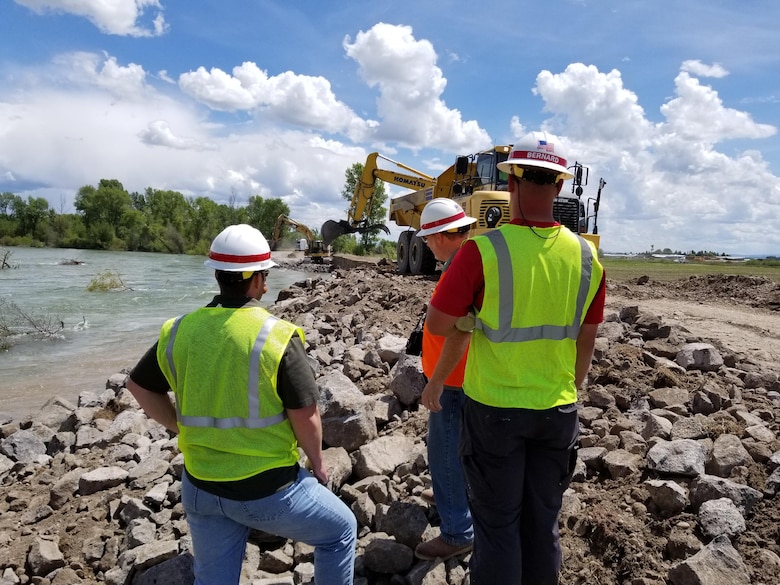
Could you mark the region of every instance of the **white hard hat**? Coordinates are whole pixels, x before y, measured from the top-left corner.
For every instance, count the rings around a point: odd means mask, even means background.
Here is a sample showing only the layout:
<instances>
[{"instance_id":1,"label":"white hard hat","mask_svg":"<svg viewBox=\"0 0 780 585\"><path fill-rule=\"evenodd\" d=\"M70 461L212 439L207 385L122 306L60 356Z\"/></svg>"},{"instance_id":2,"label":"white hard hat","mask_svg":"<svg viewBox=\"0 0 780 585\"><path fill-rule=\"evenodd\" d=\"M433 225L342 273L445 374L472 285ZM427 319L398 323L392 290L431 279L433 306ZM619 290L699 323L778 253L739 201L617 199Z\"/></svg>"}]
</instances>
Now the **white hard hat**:
<instances>
[{"instance_id":1,"label":"white hard hat","mask_svg":"<svg viewBox=\"0 0 780 585\"><path fill-rule=\"evenodd\" d=\"M558 173L558 179L568 180L573 178L573 174L567 170L568 163L565 153L559 138L544 131L535 131L525 135L514 145L509 155L508 160L497 164L498 170L511 174L513 166L547 169Z\"/></svg>"},{"instance_id":2,"label":"white hard hat","mask_svg":"<svg viewBox=\"0 0 780 585\"><path fill-rule=\"evenodd\" d=\"M420 218L421 228L416 235L421 237L458 228L472 224L477 221L475 218L467 216L461 206L451 199L445 198L436 198L429 202L423 210Z\"/></svg>"},{"instance_id":3,"label":"white hard hat","mask_svg":"<svg viewBox=\"0 0 780 585\"><path fill-rule=\"evenodd\" d=\"M271 253L269 245L262 233L252 226L246 224L230 225L217 235L211 245L208 257L204 264L209 267L217 270L234 272L243 271L257 271L269 269L277 264L271 260Z\"/></svg>"}]
</instances>

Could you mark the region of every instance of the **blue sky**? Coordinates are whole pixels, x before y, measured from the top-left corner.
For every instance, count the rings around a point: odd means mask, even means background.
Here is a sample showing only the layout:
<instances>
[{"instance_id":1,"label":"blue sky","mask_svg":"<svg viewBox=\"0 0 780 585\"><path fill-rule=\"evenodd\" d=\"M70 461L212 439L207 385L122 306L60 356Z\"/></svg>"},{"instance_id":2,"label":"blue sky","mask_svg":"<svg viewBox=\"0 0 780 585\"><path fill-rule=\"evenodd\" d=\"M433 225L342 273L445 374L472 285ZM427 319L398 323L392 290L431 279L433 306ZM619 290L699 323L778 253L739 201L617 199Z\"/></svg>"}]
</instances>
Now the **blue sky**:
<instances>
[{"instance_id":1,"label":"blue sky","mask_svg":"<svg viewBox=\"0 0 780 585\"><path fill-rule=\"evenodd\" d=\"M346 202L341 196L345 170L374 151L436 176L455 156L514 141L528 131L542 128L557 134L573 159L589 166L591 180L585 194L595 195L599 176L606 180L598 221L604 250L629 252L661 248L780 255L780 40L780 4L774 0L658 2L556 0L544 3L438 1L334 2L251 0L170 2L165 0L0 0L0 191L46 197L56 211L72 212L76 190L104 178L120 180L127 190L168 189L242 205L253 195L284 198L294 219L317 229L325 219L345 219Z\"/></svg>"}]
</instances>

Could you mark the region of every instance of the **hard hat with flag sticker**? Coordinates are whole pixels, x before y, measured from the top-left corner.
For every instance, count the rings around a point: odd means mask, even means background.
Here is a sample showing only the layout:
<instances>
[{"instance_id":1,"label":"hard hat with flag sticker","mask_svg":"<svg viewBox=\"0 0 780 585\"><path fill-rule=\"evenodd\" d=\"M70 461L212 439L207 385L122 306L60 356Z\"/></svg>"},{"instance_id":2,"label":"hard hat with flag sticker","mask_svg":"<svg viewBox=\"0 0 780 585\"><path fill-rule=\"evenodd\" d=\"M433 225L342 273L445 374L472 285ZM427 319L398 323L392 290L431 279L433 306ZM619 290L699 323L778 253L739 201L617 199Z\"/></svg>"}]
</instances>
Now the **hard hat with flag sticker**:
<instances>
[{"instance_id":1,"label":"hard hat with flag sticker","mask_svg":"<svg viewBox=\"0 0 780 585\"><path fill-rule=\"evenodd\" d=\"M441 232L453 230L472 224L476 222L476 218L467 216L461 206L451 199L445 198L436 198L429 202L423 210L420 219L421 228L416 235L422 237Z\"/></svg>"},{"instance_id":2,"label":"hard hat with flag sticker","mask_svg":"<svg viewBox=\"0 0 780 585\"><path fill-rule=\"evenodd\" d=\"M204 263L207 267L222 271L233 272L245 272L266 270L277 265L271 258L271 252L269 244L261 232L252 226L245 224L230 225L217 235L211 245L208 258Z\"/></svg>"},{"instance_id":3,"label":"hard hat with flag sticker","mask_svg":"<svg viewBox=\"0 0 780 585\"><path fill-rule=\"evenodd\" d=\"M513 172L518 168L532 168L551 171L557 174L556 180L568 180L573 178L573 174L567 169L568 163L564 149L558 137L544 131L535 131L525 135L513 146L507 160L496 164L499 170L508 174L521 174Z\"/></svg>"}]
</instances>

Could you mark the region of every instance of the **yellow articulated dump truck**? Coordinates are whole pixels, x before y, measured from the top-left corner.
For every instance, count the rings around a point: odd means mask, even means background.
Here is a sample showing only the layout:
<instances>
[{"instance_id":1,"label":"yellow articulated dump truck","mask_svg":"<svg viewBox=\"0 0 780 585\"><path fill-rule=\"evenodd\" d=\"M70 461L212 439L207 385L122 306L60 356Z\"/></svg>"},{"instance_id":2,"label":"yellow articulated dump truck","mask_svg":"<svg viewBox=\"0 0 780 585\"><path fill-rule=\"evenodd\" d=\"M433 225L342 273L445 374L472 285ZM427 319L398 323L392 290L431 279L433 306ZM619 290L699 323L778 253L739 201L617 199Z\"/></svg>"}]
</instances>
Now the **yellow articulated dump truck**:
<instances>
[{"instance_id":1,"label":"yellow articulated dump truck","mask_svg":"<svg viewBox=\"0 0 780 585\"><path fill-rule=\"evenodd\" d=\"M389 219L397 225L410 228L401 233L396 244L397 256L397 271L402 274L432 274L436 269L436 259L416 233L420 228L420 216L425 205L434 198L447 197L457 202L468 215L478 219L471 233L478 235L510 221L510 212L507 174L496 169L497 163L506 161L513 145L502 145L470 155L456 157L455 163L434 177L375 152L368 155L360 180L356 185L346 220L328 220L322 225L321 232L326 246L341 235L382 229L389 234L387 226L380 224L368 225L368 219L373 201L375 180L381 180L393 185L408 188L410 192L391 199L389 206ZM594 242L598 249L599 239L596 223L601 192L605 182L601 178L596 198L583 198L583 186L587 185L588 168L576 162L570 169L574 177L572 184L572 196L559 196L555 203L555 216L557 221Z\"/></svg>"}]
</instances>

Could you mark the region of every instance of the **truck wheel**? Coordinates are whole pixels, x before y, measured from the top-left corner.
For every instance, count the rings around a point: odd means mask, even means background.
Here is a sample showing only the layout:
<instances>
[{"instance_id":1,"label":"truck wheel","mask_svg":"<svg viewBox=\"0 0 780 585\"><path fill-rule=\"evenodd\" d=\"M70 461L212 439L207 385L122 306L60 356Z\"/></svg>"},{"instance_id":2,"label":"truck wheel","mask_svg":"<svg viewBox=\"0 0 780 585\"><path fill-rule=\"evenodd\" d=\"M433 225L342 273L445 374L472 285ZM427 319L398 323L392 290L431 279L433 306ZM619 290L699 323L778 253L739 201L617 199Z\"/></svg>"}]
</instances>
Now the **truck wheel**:
<instances>
[{"instance_id":1,"label":"truck wheel","mask_svg":"<svg viewBox=\"0 0 780 585\"><path fill-rule=\"evenodd\" d=\"M430 250L420 238L415 235L411 238L409 258L409 269L412 274L434 274L436 266L436 260L433 254Z\"/></svg>"},{"instance_id":2,"label":"truck wheel","mask_svg":"<svg viewBox=\"0 0 780 585\"><path fill-rule=\"evenodd\" d=\"M397 273L401 274L405 274L409 272L410 254L410 241L414 232L409 231L405 231L400 234L397 244Z\"/></svg>"}]
</instances>

